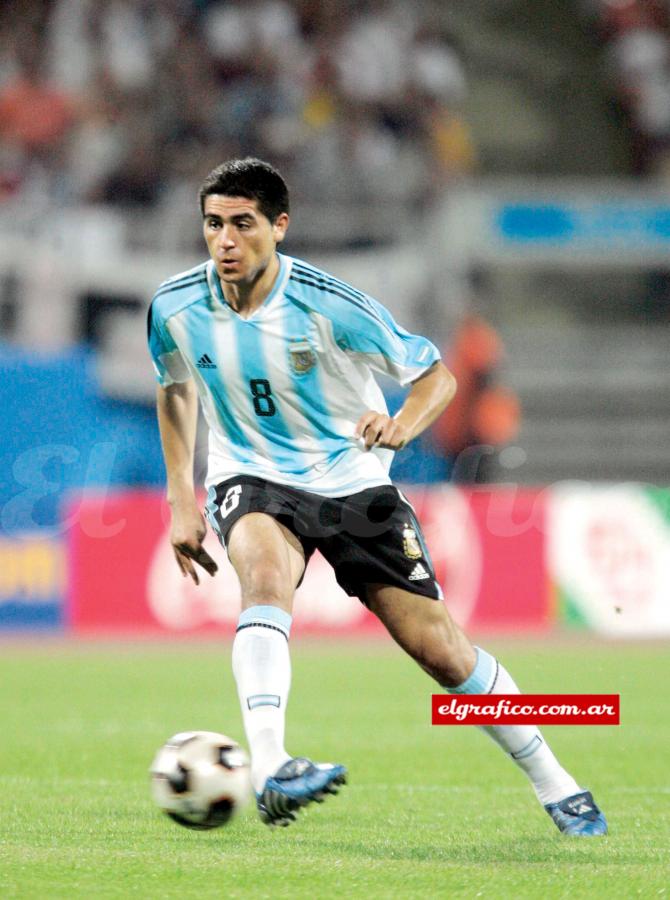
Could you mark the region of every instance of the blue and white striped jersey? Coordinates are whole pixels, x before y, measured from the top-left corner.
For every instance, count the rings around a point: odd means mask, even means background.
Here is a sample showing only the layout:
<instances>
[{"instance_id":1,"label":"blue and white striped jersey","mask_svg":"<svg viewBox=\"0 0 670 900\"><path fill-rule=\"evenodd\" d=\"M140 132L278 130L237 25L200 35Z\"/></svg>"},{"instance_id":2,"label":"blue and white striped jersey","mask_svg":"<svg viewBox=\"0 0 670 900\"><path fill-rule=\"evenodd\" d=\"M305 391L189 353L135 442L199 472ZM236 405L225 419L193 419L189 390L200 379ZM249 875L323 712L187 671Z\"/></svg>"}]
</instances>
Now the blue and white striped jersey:
<instances>
[{"instance_id":1,"label":"blue and white striped jersey","mask_svg":"<svg viewBox=\"0 0 670 900\"><path fill-rule=\"evenodd\" d=\"M428 339L405 332L382 305L363 293L300 260L279 254L280 270L271 294L249 319L244 319L227 304L212 260L162 283L149 309L149 344L159 383L165 386L194 377L210 433L207 488L237 474L248 474L334 498L390 481L388 473L393 453L387 450L363 451L352 435L359 417L368 409L387 412L383 395L373 375L374 370L391 376L404 385L416 379L441 357L437 349Z\"/></svg>"}]
</instances>

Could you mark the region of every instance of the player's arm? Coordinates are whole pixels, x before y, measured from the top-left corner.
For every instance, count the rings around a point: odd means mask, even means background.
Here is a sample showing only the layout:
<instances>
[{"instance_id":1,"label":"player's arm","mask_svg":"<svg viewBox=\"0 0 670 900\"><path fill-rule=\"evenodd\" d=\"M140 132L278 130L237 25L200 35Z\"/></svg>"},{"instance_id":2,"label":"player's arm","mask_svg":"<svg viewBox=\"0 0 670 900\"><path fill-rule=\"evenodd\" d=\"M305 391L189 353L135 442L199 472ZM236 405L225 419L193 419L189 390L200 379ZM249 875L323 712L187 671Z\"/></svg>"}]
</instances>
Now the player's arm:
<instances>
[{"instance_id":1,"label":"player's arm","mask_svg":"<svg viewBox=\"0 0 670 900\"><path fill-rule=\"evenodd\" d=\"M194 561L213 576L217 570L217 565L202 546L206 531L206 523L197 503L193 480L193 468L198 406L197 392L193 380L157 387L157 413L167 476L167 497L172 513L171 540L177 562L184 576L190 576L197 585L199 581L197 570L193 565Z\"/></svg>"},{"instance_id":2,"label":"player's arm","mask_svg":"<svg viewBox=\"0 0 670 900\"><path fill-rule=\"evenodd\" d=\"M395 450L399 450L433 423L444 410L455 394L457 385L453 374L440 362L435 362L425 373L413 382L404 403L394 417L371 410L363 414L357 424L354 437L364 441L366 451L376 446Z\"/></svg>"}]
</instances>

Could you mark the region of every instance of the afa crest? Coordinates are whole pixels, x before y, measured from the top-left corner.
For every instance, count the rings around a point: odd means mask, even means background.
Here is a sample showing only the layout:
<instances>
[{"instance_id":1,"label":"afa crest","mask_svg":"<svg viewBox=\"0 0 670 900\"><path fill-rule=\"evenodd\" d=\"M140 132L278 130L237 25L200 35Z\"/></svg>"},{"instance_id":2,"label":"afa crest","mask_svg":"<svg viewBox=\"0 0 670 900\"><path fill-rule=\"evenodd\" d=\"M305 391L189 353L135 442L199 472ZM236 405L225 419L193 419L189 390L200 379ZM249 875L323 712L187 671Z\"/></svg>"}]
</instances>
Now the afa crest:
<instances>
[{"instance_id":1,"label":"afa crest","mask_svg":"<svg viewBox=\"0 0 670 900\"><path fill-rule=\"evenodd\" d=\"M405 523L402 534L403 536L403 551L406 557L410 559L418 559L422 557L422 551L415 529L411 527L408 523Z\"/></svg>"},{"instance_id":2,"label":"afa crest","mask_svg":"<svg viewBox=\"0 0 670 900\"><path fill-rule=\"evenodd\" d=\"M304 374L311 370L316 364L317 360L316 355L308 340L303 338L301 339L292 340L289 345L289 357L292 370L297 374Z\"/></svg>"}]
</instances>

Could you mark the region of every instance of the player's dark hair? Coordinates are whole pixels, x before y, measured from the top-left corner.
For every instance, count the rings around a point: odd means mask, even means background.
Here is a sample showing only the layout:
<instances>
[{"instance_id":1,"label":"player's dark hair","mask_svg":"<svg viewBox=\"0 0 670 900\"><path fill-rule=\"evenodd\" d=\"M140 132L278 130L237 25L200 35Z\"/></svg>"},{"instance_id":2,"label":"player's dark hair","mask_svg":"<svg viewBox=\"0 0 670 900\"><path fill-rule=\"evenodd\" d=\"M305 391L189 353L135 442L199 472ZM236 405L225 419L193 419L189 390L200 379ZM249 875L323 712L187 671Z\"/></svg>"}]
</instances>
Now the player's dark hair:
<instances>
[{"instance_id":1,"label":"player's dark hair","mask_svg":"<svg viewBox=\"0 0 670 900\"><path fill-rule=\"evenodd\" d=\"M201 212L204 216L205 197L212 194L243 197L257 201L259 211L273 223L282 212L289 213L289 197L287 185L281 175L269 164L252 156L242 159L232 159L215 168L204 180L199 191L199 200Z\"/></svg>"}]
</instances>

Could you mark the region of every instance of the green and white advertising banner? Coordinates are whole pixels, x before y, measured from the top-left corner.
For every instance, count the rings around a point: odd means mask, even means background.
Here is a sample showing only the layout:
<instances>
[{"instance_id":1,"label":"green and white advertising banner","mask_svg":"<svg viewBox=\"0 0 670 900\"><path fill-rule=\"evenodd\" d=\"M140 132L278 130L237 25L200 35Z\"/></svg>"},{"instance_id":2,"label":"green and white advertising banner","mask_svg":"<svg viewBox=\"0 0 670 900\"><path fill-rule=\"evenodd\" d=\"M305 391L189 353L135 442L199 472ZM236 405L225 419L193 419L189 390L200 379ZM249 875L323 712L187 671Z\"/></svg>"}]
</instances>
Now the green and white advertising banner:
<instances>
[{"instance_id":1,"label":"green and white advertising banner","mask_svg":"<svg viewBox=\"0 0 670 900\"><path fill-rule=\"evenodd\" d=\"M547 494L547 568L556 595L558 619L564 623L587 627L609 636L636 637L670 636L670 490L634 484L590 485L583 483L556 484Z\"/></svg>"}]
</instances>

